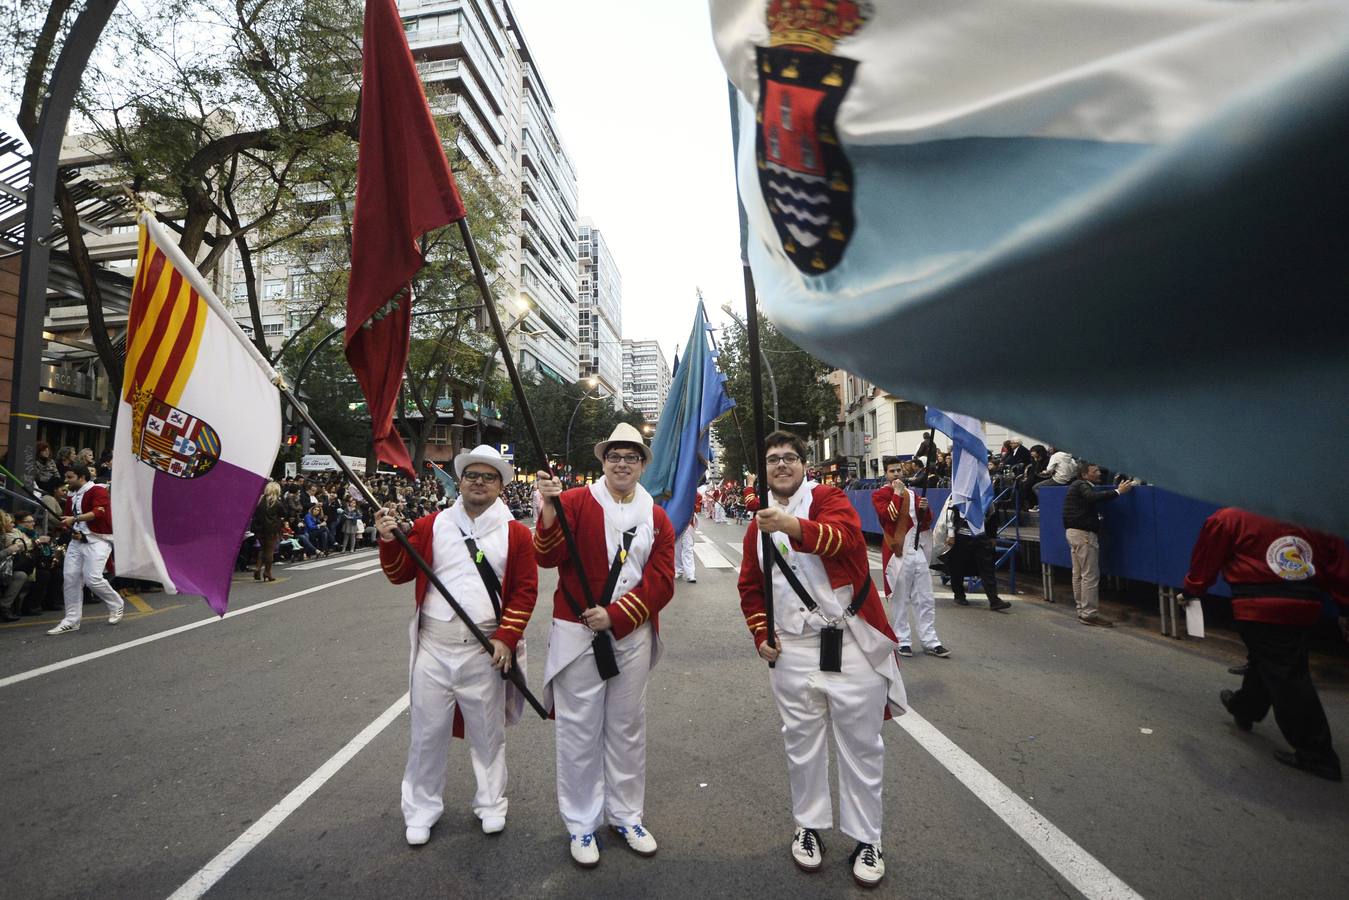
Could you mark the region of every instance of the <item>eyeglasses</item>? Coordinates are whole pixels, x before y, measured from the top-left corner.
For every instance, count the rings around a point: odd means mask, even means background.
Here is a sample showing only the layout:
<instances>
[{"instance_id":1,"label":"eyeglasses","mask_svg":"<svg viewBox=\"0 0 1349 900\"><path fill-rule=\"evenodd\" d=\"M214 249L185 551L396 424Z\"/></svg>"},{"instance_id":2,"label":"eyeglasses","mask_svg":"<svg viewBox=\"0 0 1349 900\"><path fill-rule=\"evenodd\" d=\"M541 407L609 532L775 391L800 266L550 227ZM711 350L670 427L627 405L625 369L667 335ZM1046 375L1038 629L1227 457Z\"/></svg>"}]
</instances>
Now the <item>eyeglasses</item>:
<instances>
[{"instance_id":1,"label":"eyeglasses","mask_svg":"<svg viewBox=\"0 0 1349 900\"><path fill-rule=\"evenodd\" d=\"M606 462L614 464L624 463L633 465L641 462L643 458L640 454L632 453L619 454L619 453L606 454L604 458Z\"/></svg>"},{"instance_id":2,"label":"eyeglasses","mask_svg":"<svg viewBox=\"0 0 1349 900\"><path fill-rule=\"evenodd\" d=\"M779 455L770 455L766 457L766 462L768 466L776 466L781 464L794 465L800 462L802 458L793 452Z\"/></svg>"},{"instance_id":3,"label":"eyeglasses","mask_svg":"<svg viewBox=\"0 0 1349 900\"><path fill-rule=\"evenodd\" d=\"M472 482L495 483L501 479L500 474L495 472L486 472L477 471L473 472L466 472L460 477L465 481Z\"/></svg>"}]
</instances>

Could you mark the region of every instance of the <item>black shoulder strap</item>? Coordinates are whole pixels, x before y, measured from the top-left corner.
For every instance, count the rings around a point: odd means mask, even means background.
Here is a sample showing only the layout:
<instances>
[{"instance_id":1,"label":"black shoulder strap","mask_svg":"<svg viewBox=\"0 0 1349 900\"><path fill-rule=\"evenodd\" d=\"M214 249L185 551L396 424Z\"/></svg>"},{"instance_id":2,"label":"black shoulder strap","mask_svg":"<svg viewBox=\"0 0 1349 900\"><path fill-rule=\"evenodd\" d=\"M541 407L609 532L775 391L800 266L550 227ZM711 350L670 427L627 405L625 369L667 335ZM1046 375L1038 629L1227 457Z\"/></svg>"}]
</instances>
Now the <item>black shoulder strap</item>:
<instances>
[{"instance_id":1,"label":"black shoulder strap","mask_svg":"<svg viewBox=\"0 0 1349 900\"><path fill-rule=\"evenodd\" d=\"M475 541L460 529L466 547L481 577L492 604L496 621L500 622L502 614L502 605L501 601L502 585L495 571L486 559L484 554L478 547Z\"/></svg>"},{"instance_id":2,"label":"black shoulder strap","mask_svg":"<svg viewBox=\"0 0 1349 900\"><path fill-rule=\"evenodd\" d=\"M601 598L605 606L612 601L612 594L616 588L619 577L628 552L635 537L637 526L622 532L622 547L614 555Z\"/></svg>"},{"instance_id":3,"label":"black shoulder strap","mask_svg":"<svg viewBox=\"0 0 1349 900\"><path fill-rule=\"evenodd\" d=\"M774 545L772 552L775 564L793 590L811 612L817 611L818 605L811 596L779 551ZM867 584L865 581L854 593L854 598L846 611L846 615L856 615L865 601L867 594Z\"/></svg>"}]
</instances>

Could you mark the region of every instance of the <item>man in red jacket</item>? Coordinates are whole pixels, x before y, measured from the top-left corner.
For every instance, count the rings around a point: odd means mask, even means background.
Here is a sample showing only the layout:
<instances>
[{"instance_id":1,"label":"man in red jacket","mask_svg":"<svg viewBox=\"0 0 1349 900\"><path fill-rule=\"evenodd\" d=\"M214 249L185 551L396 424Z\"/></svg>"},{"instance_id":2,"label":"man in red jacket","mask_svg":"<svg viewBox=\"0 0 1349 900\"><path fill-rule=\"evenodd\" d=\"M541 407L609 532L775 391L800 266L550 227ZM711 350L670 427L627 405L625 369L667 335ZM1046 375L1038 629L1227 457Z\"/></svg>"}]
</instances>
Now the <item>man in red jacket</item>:
<instances>
[{"instance_id":1,"label":"man in red jacket","mask_svg":"<svg viewBox=\"0 0 1349 900\"><path fill-rule=\"evenodd\" d=\"M604 820L638 855L653 856L658 845L644 824L646 725L646 691L649 674L661 655L658 614L673 596L674 530L666 514L637 481L652 455L636 428L621 422L608 439L594 446L605 475L594 484L566 491L548 472L538 472L536 485L543 499L534 540L540 566L559 569L542 702L553 707L556 719L557 791L560 812L570 836L570 851L576 864L588 868L599 864L599 850L595 833ZM581 557L579 561L597 605L583 609L587 596L552 503L558 496ZM602 678L594 647L596 639L611 643L619 674Z\"/></svg>"},{"instance_id":2,"label":"man in red jacket","mask_svg":"<svg viewBox=\"0 0 1349 900\"><path fill-rule=\"evenodd\" d=\"M111 586L103 574L113 547L110 496L107 488L92 481L87 467L77 466L66 472L65 479L70 495L65 504L66 515L60 521L71 533L63 564L64 615L60 623L45 633L49 635L60 635L78 631L81 625L84 586L88 586L93 596L104 601L109 610L108 625L116 625L123 619L125 601Z\"/></svg>"},{"instance_id":3,"label":"man in red jacket","mask_svg":"<svg viewBox=\"0 0 1349 900\"><path fill-rule=\"evenodd\" d=\"M881 836L884 751L881 728L887 714L902 712L907 702L894 653L897 643L870 575L867 548L858 515L842 490L805 480L806 454L804 442L794 434L778 430L765 439L769 505L756 512L744 538L739 587L742 610L760 657L775 665L769 676L782 721L795 825L790 854L798 867L810 873L820 870L824 849L818 830L832 827L826 730L832 724L839 773L841 830L857 841L851 858L853 878L866 888L878 885L884 874ZM771 564L775 640L768 642L763 566ZM772 536L775 560L763 560L760 532Z\"/></svg>"},{"instance_id":4,"label":"man in red jacket","mask_svg":"<svg viewBox=\"0 0 1349 900\"><path fill-rule=\"evenodd\" d=\"M416 610L412 619L410 672L411 740L401 791L407 843L416 846L428 842L430 829L442 815L450 734L467 737L477 787L472 806L485 834L502 832L507 814L505 728L519 719L525 700L503 676L513 664L525 669L524 631L537 600L537 569L530 530L516 521L500 497L505 483L514 479L514 471L495 447L483 445L458 455L454 462L461 497L454 506L416 520L408 541L429 564L468 617L490 640L494 652L489 655L439 591L428 591L428 580L393 536L397 521L386 508L376 515L381 565L388 579L397 585L415 579Z\"/></svg>"},{"instance_id":5,"label":"man in red jacket","mask_svg":"<svg viewBox=\"0 0 1349 900\"><path fill-rule=\"evenodd\" d=\"M882 551L883 577L887 597L891 599L891 623L899 643L898 654L903 657L912 656L910 608L916 616L920 641L926 654L948 659L951 654L938 638L935 627L935 600L928 557L920 542L915 540L917 534L930 529L932 517L925 498L919 498L902 480L904 465L898 458L887 456L883 460L887 484L872 492L872 502L883 531Z\"/></svg>"},{"instance_id":6,"label":"man in red jacket","mask_svg":"<svg viewBox=\"0 0 1349 900\"><path fill-rule=\"evenodd\" d=\"M1325 596L1333 597L1341 611L1340 627L1349 640L1349 554L1340 538L1234 508L1217 510L1205 523L1194 548L1183 590L1193 596L1202 595L1221 573L1233 590L1232 606L1238 629L1247 646L1250 664L1239 691L1222 690L1220 700L1242 730L1248 730L1273 707L1276 723L1295 752L1274 751L1278 761L1333 781L1342 780L1340 761L1332 746L1329 726L1309 671L1308 653L1309 637L1320 616Z\"/></svg>"}]
</instances>

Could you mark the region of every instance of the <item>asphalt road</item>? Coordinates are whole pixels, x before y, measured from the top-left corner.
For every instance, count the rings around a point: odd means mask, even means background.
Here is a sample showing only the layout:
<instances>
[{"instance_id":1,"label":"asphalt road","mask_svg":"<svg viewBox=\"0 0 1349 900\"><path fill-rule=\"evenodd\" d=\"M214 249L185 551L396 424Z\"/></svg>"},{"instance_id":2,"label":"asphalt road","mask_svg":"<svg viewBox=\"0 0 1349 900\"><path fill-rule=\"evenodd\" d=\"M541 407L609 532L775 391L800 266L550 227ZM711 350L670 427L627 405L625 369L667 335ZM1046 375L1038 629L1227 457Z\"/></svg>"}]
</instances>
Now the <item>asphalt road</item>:
<instances>
[{"instance_id":1,"label":"asphalt road","mask_svg":"<svg viewBox=\"0 0 1349 900\"><path fill-rule=\"evenodd\" d=\"M277 825L220 867L209 897L653 897L832 896L860 894L847 873L848 838L827 832L825 871L810 877L795 871L786 853L792 827L779 726L764 672L739 615L734 585L740 534L733 526L704 526L698 584L681 585L662 622L668 652L650 682L647 818L661 851L648 861L607 840L598 870L573 867L555 805L552 727L533 717L509 732L510 812L505 834L483 837L469 808L473 780L462 741L451 747L446 813L422 849L405 846L398 796L409 724L403 711L381 730L369 728L405 694L411 588L387 585L370 552L281 571L277 584L236 583L230 617L216 621L198 598L146 595L116 628L92 605L80 633L56 638L35 618L0 628L0 729L6 765L0 802L0 897L169 897L250 830L278 818L277 806L344 748L350 761L307 783L306 797ZM1277 765L1270 752L1283 744L1271 720L1239 733L1216 701L1234 659L1225 648L1165 639L1136 628L1082 628L1064 606L1016 597L1010 616L956 606L939 594L937 627L953 658L915 657L902 667L915 715L886 725L886 896L970 897L1141 896L1152 897L1340 897L1348 880L1349 789ZM541 682L553 578L544 572L540 609L529 627L532 684ZM1322 685L1322 694L1342 755L1349 746L1349 691ZM102 650L113 652L55 670L32 672Z\"/></svg>"}]
</instances>

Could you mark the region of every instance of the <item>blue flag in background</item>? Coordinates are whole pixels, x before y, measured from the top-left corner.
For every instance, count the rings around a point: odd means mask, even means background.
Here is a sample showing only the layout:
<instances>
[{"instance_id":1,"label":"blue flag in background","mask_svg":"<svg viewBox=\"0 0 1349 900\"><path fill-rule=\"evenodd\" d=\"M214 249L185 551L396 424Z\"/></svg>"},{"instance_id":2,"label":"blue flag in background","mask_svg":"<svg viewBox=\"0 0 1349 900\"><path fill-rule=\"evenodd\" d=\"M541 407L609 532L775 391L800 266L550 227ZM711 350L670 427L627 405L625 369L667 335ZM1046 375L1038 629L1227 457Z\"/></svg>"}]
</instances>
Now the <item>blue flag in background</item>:
<instances>
[{"instance_id":1,"label":"blue flag in background","mask_svg":"<svg viewBox=\"0 0 1349 900\"><path fill-rule=\"evenodd\" d=\"M994 492L987 466L988 454L982 423L976 418L928 407L925 416L925 424L947 435L953 441L951 494L949 504L958 509L976 535L983 531L986 513L994 501Z\"/></svg>"},{"instance_id":2,"label":"blue flag in background","mask_svg":"<svg viewBox=\"0 0 1349 900\"><path fill-rule=\"evenodd\" d=\"M433 474L443 487L445 494L447 500L454 500L458 495L457 485L451 476L440 466L432 461L431 465Z\"/></svg>"},{"instance_id":3,"label":"blue flag in background","mask_svg":"<svg viewBox=\"0 0 1349 900\"><path fill-rule=\"evenodd\" d=\"M658 425L652 448L654 460L641 479L642 484L665 510L678 533L686 527L693 514L696 492L711 458L710 427L717 418L736 405L725 389L725 375L718 370L704 307L700 300L692 330L674 376Z\"/></svg>"},{"instance_id":4,"label":"blue flag in background","mask_svg":"<svg viewBox=\"0 0 1349 900\"><path fill-rule=\"evenodd\" d=\"M735 89L738 179L748 230L746 249L765 314L800 347L907 400L965 411L1194 497L1349 534L1349 480L1341 475L1349 378L1349 165L1349 2L1139 2L1135 0L928 0L832 3L818 17L797 12L822 5L711 0L714 41ZM1260 454L1279 460L1271 469L1252 462Z\"/></svg>"}]
</instances>

